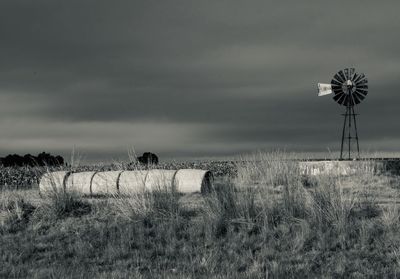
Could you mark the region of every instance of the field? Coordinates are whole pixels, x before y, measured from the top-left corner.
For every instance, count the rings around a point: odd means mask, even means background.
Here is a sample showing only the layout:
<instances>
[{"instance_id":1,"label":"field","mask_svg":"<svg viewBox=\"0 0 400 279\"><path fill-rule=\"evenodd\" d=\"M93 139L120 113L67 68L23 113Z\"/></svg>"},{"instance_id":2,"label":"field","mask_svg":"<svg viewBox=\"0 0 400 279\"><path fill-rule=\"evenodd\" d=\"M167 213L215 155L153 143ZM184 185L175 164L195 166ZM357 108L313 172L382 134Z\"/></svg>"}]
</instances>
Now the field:
<instances>
[{"instance_id":1,"label":"field","mask_svg":"<svg viewBox=\"0 0 400 279\"><path fill-rule=\"evenodd\" d=\"M355 174L344 176L334 174L309 177L301 175L296 161L288 160L285 153L258 153L244 158L237 162L213 162L168 164L165 168L192 167L210 169L216 174L214 191L207 194L198 193L183 195L164 188L151 192L144 192L132 197L85 198L72 193L55 192L47 197L39 197L36 180L46 169L4 169L0 170L0 278L341 278L396 278L400 271L400 228L399 219L400 177L389 173L358 170ZM108 169L129 168L121 164L101 168ZM95 167L77 167L83 171Z\"/></svg>"}]
</instances>

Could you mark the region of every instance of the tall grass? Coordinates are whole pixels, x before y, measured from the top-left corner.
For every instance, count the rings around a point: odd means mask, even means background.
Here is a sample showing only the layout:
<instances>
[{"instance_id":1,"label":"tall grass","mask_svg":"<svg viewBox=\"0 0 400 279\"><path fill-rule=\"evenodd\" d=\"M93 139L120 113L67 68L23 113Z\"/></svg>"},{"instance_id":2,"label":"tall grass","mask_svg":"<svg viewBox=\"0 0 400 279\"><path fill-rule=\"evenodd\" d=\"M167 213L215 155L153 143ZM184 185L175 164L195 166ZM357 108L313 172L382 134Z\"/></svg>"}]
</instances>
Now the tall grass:
<instances>
[{"instance_id":1,"label":"tall grass","mask_svg":"<svg viewBox=\"0 0 400 279\"><path fill-rule=\"evenodd\" d=\"M213 191L205 195L182 196L162 181L152 189L145 189L129 197L117 195L111 199L80 198L60 192L42 201L49 205L39 207L19 233L4 232L5 237L0 239L0 257L5 263L0 269L0 277L42 277L46 276L80 278L197 278L342 278L395 277L400 271L400 240L399 209L396 203L381 207L373 196L373 189L366 187L383 181L378 174L362 170L363 174L339 175L325 175L314 177L313 184L305 186L297 164L292 161L286 153L257 153L244 158L238 166L238 176L217 181ZM190 212L187 204L201 205ZM37 228L38 222L46 222L46 227ZM80 214L87 204L91 210Z\"/></svg>"},{"instance_id":2,"label":"tall grass","mask_svg":"<svg viewBox=\"0 0 400 279\"><path fill-rule=\"evenodd\" d=\"M258 153L245 157L238 166L238 175L234 182L236 191L231 190L217 196L223 209L227 209L225 200L229 201L229 214L238 214L238 208L246 208L245 214L239 214L244 223L255 222L266 225L270 224L272 220L279 220L282 224L286 223L299 222L308 227L313 227L317 234L323 235L329 232L334 232L336 239L342 248L346 247L347 240L357 234L355 225L357 218L374 217L379 215L380 211L374 198L363 185L354 185L358 190L350 190L342 185L342 181L351 177L355 183L362 183L363 179L370 179L378 174L372 162L368 161L358 167L348 176L344 177L339 174L320 175L314 178L314 187L306 189L303 185L304 181L297 162L289 159L290 155L278 152ZM225 213L220 213L219 217L230 216ZM254 216L259 216L255 221ZM226 195L222 198L218 196Z\"/></svg>"},{"instance_id":3,"label":"tall grass","mask_svg":"<svg viewBox=\"0 0 400 279\"><path fill-rule=\"evenodd\" d=\"M267 153L259 151L259 152L244 156L238 157L237 170L237 176L234 183L239 186L261 186L263 187L268 186L272 187L282 185L287 185L298 179L300 174L298 170L298 164L293 159L294 155L279 151Z\"/></svg>"},{"instance_id":4,"label":"tall grass","mask_svg":"<svg viewBox=\"0 0 400 279\"><path fill-rule=\"evenodd\" d=\"M46 174L48 175L51 186L49 190L43 193L41 193L42 201L36 210L33 216L38 228L43 223L53 222L57 220L69 217L79 217L89 213L91 210L91 205L78 194L73 191L67 191L63 188L58 187L64 181L56 181L56 178L52 174L52 170L46 166ZM74 148L71 155L71 163L66 170L68 172L74 172L79 166L81 160L81 156L75 152Z\"/></svg>"},{"instance_id":5,"label":"tall grass","mask_svg":"<svg viewBox=\"0 0 400 279\"><path fill-rule=\"evenodd\" d=\"M180 210L179 195L171 181L162 173L158 176L151 186L147 185L145 180L141 181L142 185L137 185L128 196L118 194L113 197L112 201L115 210L121 214L125 218L132 221L145 221L154 218L160 218L169 219L174 218L178 215ZM151 170L154 166L150 165L146 167Z\"/></svg>"},{"instance_id":6,"label":"tall grass","mask_svg":"<svg viewBox=\"0 0 400 279\"><path fill-rule=\"evenodd\" d=\"M19 194L14 191L0 191L0 233L8 232L13 233L23 230L29 221L30 218L35 209L35 207L28 202Z\"/></svg>"}]
</instances>

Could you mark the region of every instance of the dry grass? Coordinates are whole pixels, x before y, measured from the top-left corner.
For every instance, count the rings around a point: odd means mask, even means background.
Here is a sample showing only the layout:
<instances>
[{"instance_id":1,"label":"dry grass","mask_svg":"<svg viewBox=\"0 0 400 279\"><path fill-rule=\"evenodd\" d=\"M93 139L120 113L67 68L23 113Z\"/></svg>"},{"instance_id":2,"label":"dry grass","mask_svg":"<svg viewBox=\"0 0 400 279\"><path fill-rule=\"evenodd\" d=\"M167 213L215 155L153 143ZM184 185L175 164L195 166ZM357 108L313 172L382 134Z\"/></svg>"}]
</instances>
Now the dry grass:
<instances>
[{"instance_id":1,"label":"dry grass","mask_svg":"<svg viewBox=\"0 0 400 279\"><path fill-rule=\"evenodd\" d=\"M307 180L299 174L298 167L283 152L270 154L260 153L245 158L238 168L238 177L218 180L214 191L206 195L179 195L171 188L161 186L149 191L144 190L131 197L116 196L110 199L98 198L87 199L61 192L48 197L30 207L30 199L15 192L0 192L0 213L9 212L9 220L0 226L0 258L3 263L0 268L0 277L15 278L246 278L340 278L396 277L400 270L400 234L397 177L374 173L363 167L351 176L326 175Z\"/></svg>"},{"instance_id":2,"label":"dry grass","mask_svg":"<svg viewBox=\"0 0 400 279\"><path fill-rule=\"evenodd\" d=\"M147 189L143 186L141 191L132 194L128 196L123 196L115 195L110 201L112 204L115 211L128 220L133 221L139 221L150 218L169 218L177 214L179 210L179 194L171 187L166 186L167 184L160 181L159 185L151 190Z\"/></svg>"}]
</instances>

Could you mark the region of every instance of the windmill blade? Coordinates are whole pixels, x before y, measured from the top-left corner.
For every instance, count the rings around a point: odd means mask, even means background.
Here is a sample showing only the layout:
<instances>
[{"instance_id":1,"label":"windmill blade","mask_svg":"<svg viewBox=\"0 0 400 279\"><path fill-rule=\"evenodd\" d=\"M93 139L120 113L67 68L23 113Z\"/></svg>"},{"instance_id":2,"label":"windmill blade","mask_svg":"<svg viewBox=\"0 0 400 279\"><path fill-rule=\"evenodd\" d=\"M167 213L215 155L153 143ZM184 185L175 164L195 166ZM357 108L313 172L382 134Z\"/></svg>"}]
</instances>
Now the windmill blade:
<instances>
[{"instance_id":1,"label":"windmill blade","mask_svg":"<svg viewBox=\"0 0 400 279\"><path fill-rule=\"evenodd\" d=\"M346 80L350 79L349 70L348 68L345 68L343 72L344 72L344 76L346 77Z\"/></svg>"},{"instance_id":2,"label":"windmill blade","mask_svg":"<svg viewBox=\"0 0 400 279\"><path fill-rule=\"evenodd\" d=\"M353 82L355 83L363 79L364 77L365 79L365 75L361 73L362 74L357 74L356 73L357 77Z\"/></svg>"},{"instance_id":3,"label":"windmill blade","mask_svg":"<svg viewBox=\"0 0 400 279\"><path fill-rule=\"evenodd\" d=\"M360 89L367 90L368 89L368 85L364 84L366 85L358 85L357 84L356 89Z\"/></svg>"},{"instance_id":4,"label":"windmill blade","mask_svg":"<svg viewBox=\"0 0 400 279\"><path fill-rule=\"evenodd\" d=\"M354 91L365 96L369 93L368 92L367 90L360 89L356 89L356 91Z\"/></svg>"},{"instance_id":5,"label":"windmill blade","mask_svg":"<svg viewBox=\"0 0 400 279\"><path fill-rule=\"evenodd\" d=\"M342 89L342 85L340 84L335 83L331 83L332 87L332 89L342 90L340 89Z\"/></svg>"},{"instance_id":6,"label":"windmill blade","mask_svg":"<svg viewBox=\"0 0 400 279\"><path fill-rule=\"evenodd\" d=\"M353 68L349 68L349 74L350 78L349 79L353 81L355 73L355 69Z\"/></svg>"},{"instance_id":7,"label":"windmill blade","mask_svg":"<svg viewBox=\"0 0 400 279\"><path fill-rule=\"evenodd\" d=\"M355 72L352 80L353 83L357 82L356 81L360 76L356 73Z\"/></svg>"},{"instance_id":8,"label":"windmill blade","mask_svg":"<svg viewBox=\"0 0 400 279\"><path fill-rule=\"evenodd\" d=\"M355 81L354 79L354 83L356 83L366 78L364 74L362 72L359 76L358 74L358 77Z\"/></svg>"},{"instance_id":9,"label":"windmill blade","mask_svg":"<svg viewBox=\"0 0 400 279\"><path fill-rule=\"evenodd\" d=\"M357 87L359 85L367 84L368 83L368 79L367 78L363 78L365 79L356 82Z\"/></svg>"},{"instance_id":10,"label":"windmill blade","mask_svg":"<svg viewBox=\"0 0 400 279\"><path fill-rule=\"evenodd\" d=\"M344 94L342 93L338 93L340 94L336 94L333 98L334 100L338 102L338 100L342 97L343 97Z\"/></svg>"},{"instance_id":11,"label":"windmill blade","mask_svg":"<svg viewBox=\"0 0 400 279\"><path fill-rule=\"evenodd\" d=\"M336 96L336 94L342 94L343 92L341 86L339 87L340 86L333 87L332 85L332 89Z\"/></svg>"},{"instance_id":12,"label":"windmill blade","mask_svg":"<svg viewBox=\"0 0 400 279\"><path fill-rule=\"evenodd\" d=\"M357 98L359 97L355 94L352 95L352 96L355 103L356 104L362 103L361 102L360 98Z\"/></svg>"},{"instance_id":13,"label":"windmill blade","mask_svg":"<svg viewBox=\"0 0 400 279\"><path fill-rule=\"evenodd\" d=\"M347 106L349 101L349 96L347 95L345 95L345 97L342 102L342 105Z\"/></svg>"},{"instance_id":14,"label":"windmill blade","mask_svg":"<svg viewBox=\"0 0 400 279\"><path fill-rule=\"evenodd\" d=\"M356 86L355 89L357 90L368 91L368 86Z\"/></svg>"},{"instance_id":15,"label":"windmill blade","mask_svg":"<svg viewBox=\"0 0 400 279\"><path fill-rule=\"evenodd\" d=\"M362 79L357 81L356 84L363 84L368 83L368 79L365 77Z\"/></svg>"},{"instance_id":16,"label":"windmill blade","mask_svg":"<svg viewBox=\"0 0 400 279\"><path fill-rule=\"evenodd\" d=\"M364 94L359 92L354 92L356 93L360 96L363 96L364 98L368 95L366 94Z\"/></svg>"},{"instance_id":17,"label":"windmill blade","mask_svg":"<svg viewBox=\"0 0 400 279\"><path fill-rule=\"evenodd\" d=\"M337 103L341 104L345 96L344 95L346 94L339 94L335 96L334 95L334 99Z\"/></svg>"},{"instance_id":18,"label":"windmill blade","mask_svg":"<svg viewBox=\"0 0 400 279\"><path fill-rule=\"evenodd\" d=\"M338 73L334 75L334 79L336 79L341 85L345 80L338 74L340 73Z\"/></svg>"},{"instance_id":19,"label":"windmill blade","mask_svg":"<svg viewBox=\"0 0 400 279\"><path fill-rule=\"evenodd\" d=\"M347 95L346 94L342 94L344 95L338 100L338 103L343 105L345 103L347 99Z\"/></svg>"},{"instance_id":20,"label":"windmill blade","mask_svg":"<svg viewBox=\"0 0 400 279\"><path fill-rule=\"evenodd\" d=\"M360 98L359 100L355 93L353 92L354 93L350 94L352 101L353 99L353 104L359 104L360 102Z\"/></svg>"},{"instance_id":21,"label":"windmill blade","mask_svg":"<svg viewBox=\"0 0 400 279\"><path fill-rule=\"evenodd\" d=\"M362 73L359 77L354 83L362 82L362 81L367 79L368 80L366 76L363 74Z\"/></svg>"},{"instance_id":22,"label":"windmill blade","mask_svg":"<svg viewBox=\"0 0 400 279\"><path fill-rule=\"evenodd\" d=\"M365 87L356 87L356 90L359 91L363 91L367 92L368 91L368 87L363 88Z\"/></svg>"},{"instance_id":23,"label":"windmill blade","mask_svg":"<svg viewBox=\"0 0 400 279\"><path fill-rule=\"evenodd\" d=\"M345 68L344 70L344 74L346 78L346 80L352 80L355 70L354 68Z\"/></svg>"},{"instance_id":24,"label":"windmill blade","mask_svg":"<svg viewBox=\"0 0 400 279\"><path fill-rule=\"evenodd\" d=\"M334 79L332 79L331 82L332 85L340 86L341 88L342 85L343 84L338 81Z\"/></svg>"},{"instance_id":25,"label":"windmill blade","mask_svg":"<svg viewBox=\"0 0 400 279\"><path fill-rule=\"evenodd\" d=\"M342 76L343 82L347 80L345 75L344 74L342 70L337 73L340 75L341 78Z\"/></svg>"},{"instance_id":26,"label":"windmill blade","mask_svg":"<svg viewBox=\"0 0 400 279\"><path fill-rule=\"evenodd\" d=\"M363 100L365 99L365 96L364 95L359 93L357 91L353 93L356 97L357 96L358 99Z\"/></svg>"}]
</instances>

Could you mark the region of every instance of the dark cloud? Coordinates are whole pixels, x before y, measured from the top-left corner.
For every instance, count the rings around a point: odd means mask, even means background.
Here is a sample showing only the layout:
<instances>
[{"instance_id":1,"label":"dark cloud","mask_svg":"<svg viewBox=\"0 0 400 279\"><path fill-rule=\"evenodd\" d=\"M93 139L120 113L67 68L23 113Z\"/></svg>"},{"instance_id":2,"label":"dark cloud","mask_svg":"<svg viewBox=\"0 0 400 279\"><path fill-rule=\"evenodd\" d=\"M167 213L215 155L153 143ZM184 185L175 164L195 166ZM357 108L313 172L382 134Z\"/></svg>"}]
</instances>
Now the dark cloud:
<instances>
[{"instance_id":1,"label":"dark cloud","mask_svg":"<svg viewBox=\"0 0 400 279\"><path fill-rule=\"evenodd\" d=\"M2 134L0 153L50 150L67 154L73 145L80 146L91 161L123 155L127 147L134 145L138 151L153 150L168 157L226 155L262 148L287 148L303 151L337 150L341 130L343 109L327 97L316 98L316 82L328 82L337 70L351 65L366 73L370 81L370 95L358 108L361 141L370 149L389 151L396 150L400 134L397 123L400 113L397 108L400 98L397 93L400 64L397 53L400 46L398 12L400 5L397 1L309 1L303 4L296 1L150 1L102 1L96 0L51 1L39 0L35 1L5 0L0 3L0 127Z\"/></svg>"}]
</instances>

